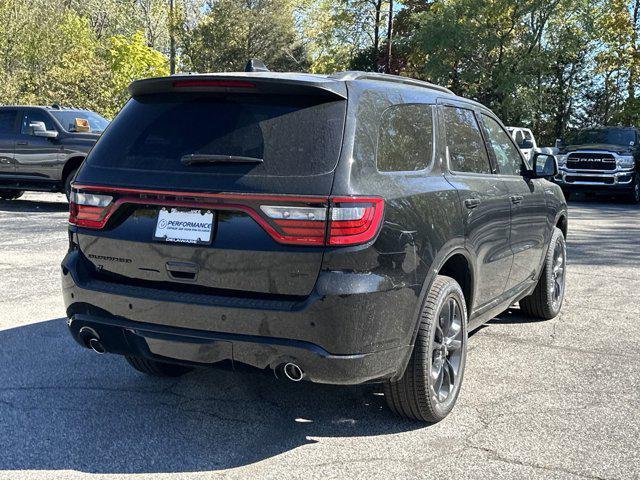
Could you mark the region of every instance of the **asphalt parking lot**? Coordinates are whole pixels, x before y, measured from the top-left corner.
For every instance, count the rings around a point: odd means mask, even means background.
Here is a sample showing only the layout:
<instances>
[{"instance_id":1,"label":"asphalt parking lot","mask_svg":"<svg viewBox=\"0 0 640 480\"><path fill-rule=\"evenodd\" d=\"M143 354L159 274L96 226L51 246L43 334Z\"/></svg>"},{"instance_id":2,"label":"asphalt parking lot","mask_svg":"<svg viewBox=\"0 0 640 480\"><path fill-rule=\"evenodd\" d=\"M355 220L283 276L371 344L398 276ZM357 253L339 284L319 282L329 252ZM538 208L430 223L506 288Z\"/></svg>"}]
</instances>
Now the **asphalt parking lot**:
<instances>
[{"instance_id":1,"label":"asphalt parking lot","mask_svg":"<svg viewBox=\"0 0 640 480\"><path fill-rule=\"evenodd\" d=\"M121 358L80 349L67 334L59 283L59 263L65 252L67 208L63 195L29 193L22 200L0 203L0 479L109 478L135 473L137 478L462 478L639 478L640 470L640 207L596 200L570 203L568 292L562 314L552 321L534 322L519 315L517 308L498 317L472 336L462 393L452 415L432 427L400 420L388 411L377 386L339 387L288 383L254 372L199 371L177 380L148 379L127 366Z\"/></svg>"}]
</instances>

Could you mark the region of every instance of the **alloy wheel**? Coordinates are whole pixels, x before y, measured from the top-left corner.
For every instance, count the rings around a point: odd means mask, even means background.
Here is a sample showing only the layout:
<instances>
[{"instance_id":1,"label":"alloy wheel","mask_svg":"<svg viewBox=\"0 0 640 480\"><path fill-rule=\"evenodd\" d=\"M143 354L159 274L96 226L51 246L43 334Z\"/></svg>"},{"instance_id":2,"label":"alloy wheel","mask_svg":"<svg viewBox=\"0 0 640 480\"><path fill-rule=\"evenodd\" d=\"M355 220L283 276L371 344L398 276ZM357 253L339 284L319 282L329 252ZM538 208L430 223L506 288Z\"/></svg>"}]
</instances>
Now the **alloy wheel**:
<instances>
[{"instance_id":1,"label":"alloy wheel","mask_svg":"<svg viewBox=\"0 0 640 480\"><path fill-rule=\"evenodd\" d=\"M552 281L549 287L554 307L562 301L565 287L565 248L563 243L559 242L555 246L553 259L552 276Z\"/></svg>"},{"instance_id":2,"label":"alloy wheel","mask_svg":"<svg viewBox=\"0 0 640 480\"><path fill-rule=\"evenodd\" d=\"M464 336L463 336L461 307L455 298L450 297L444 303L439 314L432 348L431 379L432 392L439 403L445 402L454 391L459 382L462 357Z\"/></svg>"}]
</instances>

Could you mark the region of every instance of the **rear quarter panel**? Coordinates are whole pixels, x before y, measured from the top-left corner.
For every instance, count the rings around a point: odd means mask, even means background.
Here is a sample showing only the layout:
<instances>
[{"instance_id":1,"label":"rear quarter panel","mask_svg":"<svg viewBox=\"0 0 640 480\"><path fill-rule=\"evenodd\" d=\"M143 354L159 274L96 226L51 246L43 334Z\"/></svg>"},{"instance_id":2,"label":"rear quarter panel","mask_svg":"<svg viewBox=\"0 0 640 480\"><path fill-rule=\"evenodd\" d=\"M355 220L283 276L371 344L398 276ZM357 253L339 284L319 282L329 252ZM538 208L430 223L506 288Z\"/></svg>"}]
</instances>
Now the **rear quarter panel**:
<instances>
[{"instance_id":1,"label":"rear quarter panel","mask_svg":"<svg viewBox=\"0 0 640 480\"><path fill-rule=\"evenodd\" d=\"M457 193L442 175L440 164L444 154L438 141L437 117L434 111L434 153L427 170L415 172L378 172L376 165L376 155L380 115L391 105L403 103L418 103L435 104L436 96L427 89L411 87L390 87L381 82L358 82L358 85L349 84L349 105L343 152L337 168L332 195L379 195L385 198L384 222L379 235L373 244L345 249L330 249L325 252L322 270L344 270L377 275L387 280L383 283L394 292L391 303L382 299L378 302L372 302L365 315L379 315L395 325L393 329L381 329L381 335L391 335L395 338L379 338L379 344L411 344L426 283L430 283L436 267L446 253L464 246L463 229Z\"/></svg>"}]
</instances>

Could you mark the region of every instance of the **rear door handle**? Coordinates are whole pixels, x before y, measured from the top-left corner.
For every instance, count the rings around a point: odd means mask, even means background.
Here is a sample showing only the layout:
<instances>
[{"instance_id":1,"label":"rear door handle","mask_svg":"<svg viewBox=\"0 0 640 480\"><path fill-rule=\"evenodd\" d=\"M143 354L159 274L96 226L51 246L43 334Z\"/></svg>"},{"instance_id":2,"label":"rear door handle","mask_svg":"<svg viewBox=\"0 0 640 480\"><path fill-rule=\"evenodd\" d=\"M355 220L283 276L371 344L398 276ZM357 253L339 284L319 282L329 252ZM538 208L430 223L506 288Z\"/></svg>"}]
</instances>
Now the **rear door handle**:
<instances>
[{"instance_id":1,"label":"rear door handle","mask_svg":"<svg viewBox=\"0 0 640 480\"><path fill-rule=\"evenodd\" d=\"M469 209L471 209L475 208L480 205L481 201L479 198L469 198L464 201L465 206Z\"/></svg>"},{"instance_id":2,"label":"rear door handle","mask_svg":"<svg viewBox=\"0 0 640 480\"><path fill-rule=\"evenodd\" d=\"M28 141L17 141L16 144L19 145L28 145Z\"/></svg>"},{"instance_id":3,"label":"rear door handle","mask_svg":"<svg viewBox=\"0 0 640 480\"><path fill-rule=\"evenodd\" d=\"M523 196L521 195L514 195L510 197L513 204L520 204L523 200Z\"/></svg>"}]
</instances>

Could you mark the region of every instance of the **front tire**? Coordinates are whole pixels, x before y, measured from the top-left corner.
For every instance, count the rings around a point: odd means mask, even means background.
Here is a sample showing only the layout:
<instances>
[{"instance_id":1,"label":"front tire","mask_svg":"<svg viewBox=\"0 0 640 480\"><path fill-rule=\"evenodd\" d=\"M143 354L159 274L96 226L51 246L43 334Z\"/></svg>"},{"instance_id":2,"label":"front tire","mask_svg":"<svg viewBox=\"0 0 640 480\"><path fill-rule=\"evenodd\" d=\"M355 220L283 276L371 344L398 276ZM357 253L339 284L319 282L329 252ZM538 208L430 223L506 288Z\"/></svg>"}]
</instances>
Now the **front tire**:
<instances>
[{"instance_id":1,"label":"front tire","mask_svg":"<svg viewBox=\"0 0 640 480\"><path fill-rule=\"evenodd\" d=\"M1 190L0 191L0 199L7 200L13 200L19 198L24 194L24 190L6 189L8 190L3 189Z\"/></svg>"},{"instance_id":2,"label":"front tire","mask_svg":"<svg viewBox=\"0 0 640 480\"><path fill-rule=\"evenodd\" d=\"M127 362L135 369L147 375L155 377L179 377L193 370L193 368L185 366L160 362L137 356L125 356Z\"/></svg>"},{"instance_id":3,"label":"front tire","mask_svg":"<svg viewBox=\"0 0 640 480\"><path fill-rule=\"evenodd\" d=\"M628 201L633 204L640 204L640 173L635 173L632 186L632 190L628 195Z\"/></svg>"},{"instance_id":4,"label":"front tire","mask_svg":"<svg viewBox=\"0 0 640 480\"><path fill-rule=\"evenodd\" d=\"M555 227L546 256L542 273L533 293L519 302L522 312L528 316L548 320L557 316L561 309L564 297L565 290L566 268L566 244L562 231Z\"/></svg>"},{"instance_id":5,"label":"front tire","mask_svg":"<svg viewBox=\"0 0 640 480\"><path fill-rule=\"evenodd\" d=\"M392 411L401 416L413 420L435 423L445 418L454 407L461 387L466 359L467 339L467 314L464 296L459 284L450 277L437 276L426 298L421 312L419 328L413 352L404 374L398 381L385 383L383 388L387 403Z\"/></svg>"}]
</instances>

